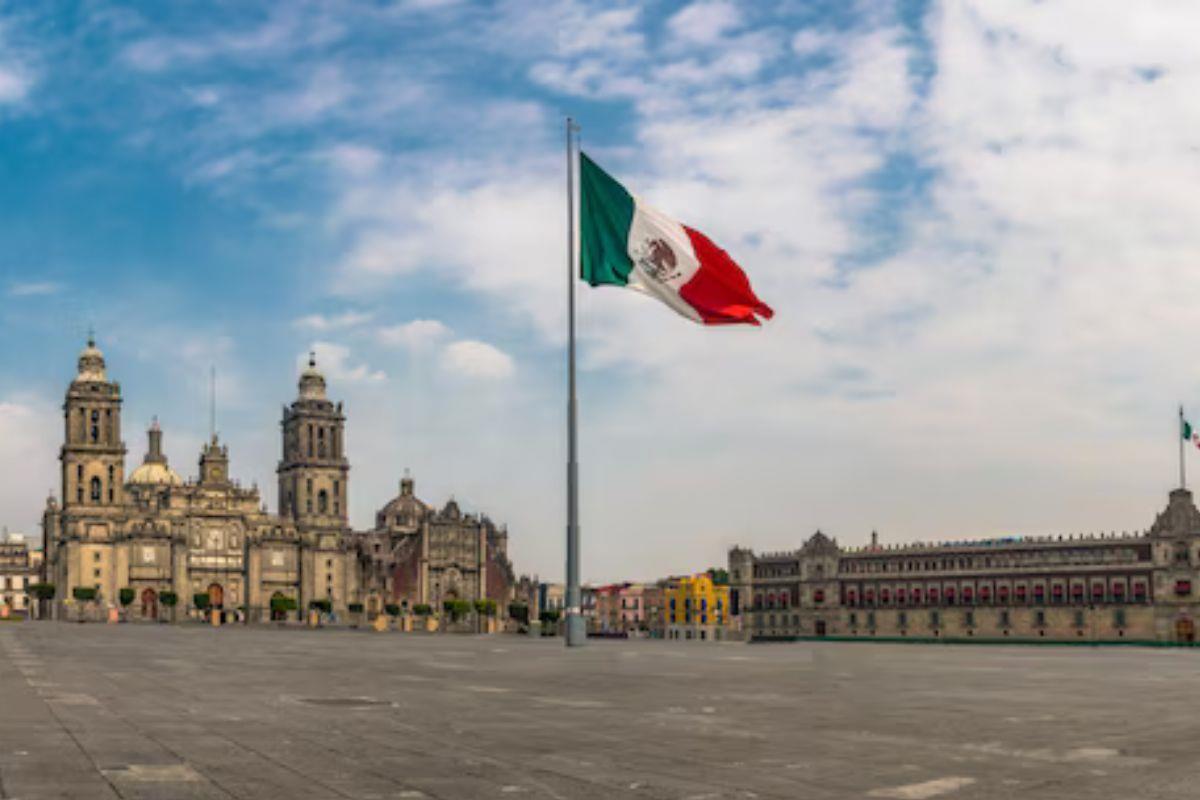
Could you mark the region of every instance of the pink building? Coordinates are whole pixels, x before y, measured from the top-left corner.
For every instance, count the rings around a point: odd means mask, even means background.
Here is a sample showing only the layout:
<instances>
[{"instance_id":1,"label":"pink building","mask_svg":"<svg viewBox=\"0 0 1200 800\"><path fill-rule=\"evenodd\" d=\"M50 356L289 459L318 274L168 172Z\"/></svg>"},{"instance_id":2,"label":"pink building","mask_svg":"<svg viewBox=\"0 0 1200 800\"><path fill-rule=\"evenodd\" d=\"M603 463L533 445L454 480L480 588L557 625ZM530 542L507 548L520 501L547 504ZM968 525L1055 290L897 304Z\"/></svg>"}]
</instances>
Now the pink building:
<instances>
[{"instance_id":1,"label":"pink building","mask_svg":"<svg viewBox=\"0 0 1200 800\"><path fill-rule=\"evenodd\" d=\"M628 582L595 587L597 625L601 633L639 633L647 630L646 597L647 586L641 584L633 584Z\"/></svg>"}]
</instances>

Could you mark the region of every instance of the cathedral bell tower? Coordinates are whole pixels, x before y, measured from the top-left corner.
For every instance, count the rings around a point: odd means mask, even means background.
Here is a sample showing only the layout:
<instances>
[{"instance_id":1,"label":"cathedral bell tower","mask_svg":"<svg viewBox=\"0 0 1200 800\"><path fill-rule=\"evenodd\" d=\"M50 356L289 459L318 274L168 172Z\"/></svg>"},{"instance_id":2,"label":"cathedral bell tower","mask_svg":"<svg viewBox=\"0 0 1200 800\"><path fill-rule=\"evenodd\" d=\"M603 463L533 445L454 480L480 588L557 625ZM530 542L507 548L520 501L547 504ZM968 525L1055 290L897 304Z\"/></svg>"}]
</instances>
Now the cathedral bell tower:
<instances>
[{"instance_id":1,"label":"cathedral bell tower","mask_svg":"<svg viewBox=\"0 0 1200 800\"><path fill-rule=\"evenodd\" d=\"M325 378L316 367L315 355L310 353L308 365L299 379L299 396L290 406L284 408L282 421L283 449L278 469L280 514L294 520L300 529L344 529L348 526L347 491L349 465L344 452L344 417L341 403L334 404L327 399Z\"/></svg>"},{"instance_id":2,"label":"cathedral bell tower","mask_svg":"<svg viewBox=\"0 0 1200 800\"><path fill-rule=\"evenodd\" d=\"M68 390L63 408L65 429L64 444L60 452L63 509L100 508L120 505L123 501L125 444L121 441L120 416L122 402L119 383L108 380L104 356L95 344L94 337L89 336L87 345L78 358L78 371Z\"/></svg>"}]
</instances>

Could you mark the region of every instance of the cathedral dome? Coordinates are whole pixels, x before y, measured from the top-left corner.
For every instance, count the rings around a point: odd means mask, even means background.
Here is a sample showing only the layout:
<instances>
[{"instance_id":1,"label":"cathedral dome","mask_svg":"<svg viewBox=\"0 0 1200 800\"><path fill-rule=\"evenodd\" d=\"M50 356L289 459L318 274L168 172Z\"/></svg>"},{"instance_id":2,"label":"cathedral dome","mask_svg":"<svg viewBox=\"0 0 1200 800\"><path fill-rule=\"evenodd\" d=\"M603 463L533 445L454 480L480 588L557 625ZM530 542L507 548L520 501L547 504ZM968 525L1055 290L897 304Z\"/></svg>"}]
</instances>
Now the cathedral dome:
<instances>
[{"instance_id":1,"label":"cathedral dome","mask_svg":"<svg viewBox=\"0 0 1200 800\"><path fill-rule=\"evenodd\" d=\"M301 375L299 381L299 391L301 399L322 400L326 398L326 383L323 374L316 368L315 353L310 351L308 365Z\"/></svg>"},{"instance_id":2,"label":"cathedral dome","mask_svg":"<svg viewBox=\"0 0 1200 800\"><path fill-rule=\"evenodd\" d=\"M151 463L141 464L129 477L128 483L135 485L162 485L177 486L182 485L183 481L178 474L165 463Z\"/></svg>"},{"instance_id":3,"label":"cathedral dome","mask_svg":"<svg viewBox=\"0 0 1200 800\"><path fill-rule=\"evenodd\" d=\"M393 499L377 512L377 526L381 528L395 526L414 526L428 513L429 508L415 496L415 486L412 478L406 476L401 482L399 495Z\"/></svg>"},{"instance_id":4,"label":"cathedral dome","mask_svg":"<svg viewBox=\"0 0 1200 800\"><path fill-rule=\"evenodd\" d=\"M97 348L93 337L89 336L87 345L81 352L78 359L78 368L77 381L91 381L106 382L107 378L103 353Z\"/></svg>"},{"instance_id":5,"label":"cathedral dome","mask_svg":"<svg viewBox=\"0 0 1200 800\"><path fill-rule=\"evenodd\" d=\"M129 476L128 483L134 485L154 485L177 486L182 485L183 481L169 466L165 455L162 450L162 431L156 417L148 430L148 450L143 463Z\"/></svg>"}]
</instances>

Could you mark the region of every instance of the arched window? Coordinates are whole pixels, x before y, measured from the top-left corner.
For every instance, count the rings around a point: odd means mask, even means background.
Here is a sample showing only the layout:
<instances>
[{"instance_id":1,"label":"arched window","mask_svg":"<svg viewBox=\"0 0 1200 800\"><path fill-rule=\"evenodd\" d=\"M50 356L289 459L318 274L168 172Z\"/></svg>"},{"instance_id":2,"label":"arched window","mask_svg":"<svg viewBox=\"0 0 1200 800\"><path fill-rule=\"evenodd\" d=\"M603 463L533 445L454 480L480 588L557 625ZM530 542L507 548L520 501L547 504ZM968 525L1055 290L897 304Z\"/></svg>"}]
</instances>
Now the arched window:
<instances>
[{"instance_id":1,"label":"arched window","mask_svg":"<svg viewBox=\"0 0 1200 800\"><path fill-rule=\"evenodd\" d=\"M92 443L99 443L99 411L93 410L91 414L91 425L90 438Z\"/></svg>"},{"instance_id":2,"label":"arched window","mask_svg":"<svg viewBox=\"0 0 1200 800\"><path fill-rule=\"evenodd\" d=\"M115 499L115 467L111 465L108 468L108 498L109 502L113 502Z\"/></svg>"},{"instance_id":3,"label":"arched window","mask_svg":"<svg viewBox=\"0 0 1200 800\"><path fill-rule=\"evenodd\" d=\"M318 429L318 457L325 458L327 454L325 435L325 430L323 427Z\"/></svg>"},{"instance_id":4,"label":"arched window","mask_svg":"<svg viewBox=\"0 0 1200 800\"><path fill-rule=\"evenodd\" d=\"M328 508L328 493L323 489L318 492L318 511L323 514L327 512Z\"/></svg>"},{"instance_id":5,"label":"arched window","mask_svg":"<svg viewBox=\"0 0 1200 800\"><path fill-rule=\"evenodd\" d=\"M90 497L93 502L99 502L101 498L101 481L99 477L92 477L90 484Z\"/></svg>"}]
</instances>

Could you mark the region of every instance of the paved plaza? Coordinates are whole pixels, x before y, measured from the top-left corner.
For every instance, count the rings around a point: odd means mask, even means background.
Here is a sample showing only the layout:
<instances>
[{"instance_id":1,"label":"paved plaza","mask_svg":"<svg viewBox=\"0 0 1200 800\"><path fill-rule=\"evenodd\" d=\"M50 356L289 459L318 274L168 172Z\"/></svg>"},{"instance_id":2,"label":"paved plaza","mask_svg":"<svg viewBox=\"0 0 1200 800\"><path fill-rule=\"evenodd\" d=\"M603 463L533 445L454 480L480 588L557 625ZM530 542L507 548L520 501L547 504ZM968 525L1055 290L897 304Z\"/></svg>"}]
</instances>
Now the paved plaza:
<instances>
[{"instance_id":1,"label":"paved plaza","mask_svg":"<svg viewBox=\"0 0 1200 800\"><path fill-rule=\"evenodd\" d=\"M0 625L0 797L35 798L722 798L1178 798L1199 796L1200 651L1130 648L959 646L834 643L755 644L601 641L567 652L558 640L381 634L359 631L27 623Z\"/></svg>"}]
</instances>

